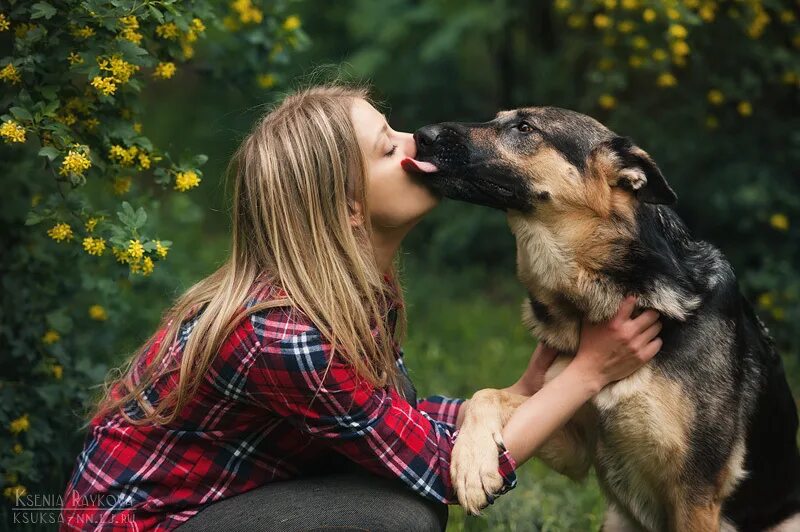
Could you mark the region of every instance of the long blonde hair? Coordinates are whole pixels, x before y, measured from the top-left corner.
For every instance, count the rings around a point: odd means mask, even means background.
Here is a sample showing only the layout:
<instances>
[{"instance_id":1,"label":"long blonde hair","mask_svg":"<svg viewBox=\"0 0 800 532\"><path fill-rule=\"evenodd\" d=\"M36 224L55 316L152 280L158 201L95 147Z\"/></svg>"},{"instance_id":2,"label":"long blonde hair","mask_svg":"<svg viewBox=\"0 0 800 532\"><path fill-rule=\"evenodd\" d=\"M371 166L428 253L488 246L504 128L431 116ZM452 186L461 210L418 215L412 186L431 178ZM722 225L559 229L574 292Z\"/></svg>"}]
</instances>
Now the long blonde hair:
<instances>
[{"instance_id":1,"label":"long blonde hair","mask_svg":"<svg viewBox=\"0 0 800 532\"><path fill-rule=\"evenodd\" d=\"M358 201L366 213L366 166L349 113L355 99L369 99L367 90L330 84L301 90L289 95L256 123L230 160L227 176L233 180L232 247L229 259L219 269L187 290L163 316L157 332L106 383L93 415L117 410L132 423L168 423L174 420L198 388L215 355L240 321L251 314L271 307L286 306L303 313L331 344L332 349L373 385L400 388L392 343L399 342L406 326L403 306L398 310L395 336L390 335L386 327L387 285L377 265L371 243L368 215L359 226L350 223L354 202ZM254 283L263 273L287 294L286 298L261 302L248 308L243 308ZM178 370L178 384L154 407L144 398L143 391L160 377ZM182 323L195 316L203 307L181 356L179 368L168 357ZM140 376L135 370L136 364L146 353L161 332L164 336L156 348L155 356ZM124 406L134 398L147 415L134 419L127 415ZM396 283L392 290L396 299L402 296Z\"/></svg>"}]
</instances>

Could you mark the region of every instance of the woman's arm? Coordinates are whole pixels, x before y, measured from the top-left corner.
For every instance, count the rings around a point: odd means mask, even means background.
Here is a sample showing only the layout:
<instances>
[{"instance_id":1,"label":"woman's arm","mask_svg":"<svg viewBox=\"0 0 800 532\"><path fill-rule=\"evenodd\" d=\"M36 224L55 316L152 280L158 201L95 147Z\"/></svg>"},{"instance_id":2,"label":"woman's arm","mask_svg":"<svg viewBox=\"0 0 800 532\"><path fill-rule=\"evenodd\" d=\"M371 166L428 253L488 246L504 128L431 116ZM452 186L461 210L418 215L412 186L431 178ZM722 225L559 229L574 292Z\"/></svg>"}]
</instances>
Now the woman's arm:
<instances>
[{"instance_id":1,"label":"woman's arm","mask_svg":"<svg viewBox=\"0 0 800 532\"><path fill-rule=\"evenodd\" d=\"M316 328L308 327L307 331L269 344L258 351L248 372L245 385L246 395L250 400L284 419L298 430L372 472L384 476L398 478L421 496L444 503L453 503L457 500L450 476L450 458L455 439L451 426L433 420L412 406L397 391L374 387L359 376L337 356L331 356L330 345ZM494 452L497 460L495 472L502 480L503 489L508 490L516 484L515 465L510 453Z\"/></svg>"},{"instance_id":2,"label":"woman's arm","mask_svg":"<svg viewBox=\"0 0 800 532\"><path fill-rule=\"evenodd\" d=\"M662 342L657 336L661 328L657 313L649 309L634 319L629 319L637 301L630 296L624 301L615 317L608 323L596 325L584 323L582 329L580 347L576 356L563 372L546 384L515 410L502 432L504 442L508 450L519 464L529 459L540 445L556 430L569 420L582 405L608 384L626 377L647 363L661 348Z\"/></svg>"}]
</instances>

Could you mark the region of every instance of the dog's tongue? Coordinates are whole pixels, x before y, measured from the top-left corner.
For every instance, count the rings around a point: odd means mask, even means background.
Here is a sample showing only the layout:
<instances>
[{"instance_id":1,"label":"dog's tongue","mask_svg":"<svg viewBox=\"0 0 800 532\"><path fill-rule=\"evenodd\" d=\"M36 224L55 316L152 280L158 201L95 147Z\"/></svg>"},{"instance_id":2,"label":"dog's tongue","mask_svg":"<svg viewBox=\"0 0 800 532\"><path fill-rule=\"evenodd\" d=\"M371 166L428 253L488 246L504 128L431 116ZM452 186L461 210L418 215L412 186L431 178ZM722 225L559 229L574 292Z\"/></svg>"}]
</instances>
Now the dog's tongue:
<instances>
[{"instance_id":1,"label":"dog's tongue","mask_svg":"<svg viewBox=\"0 0 800 532\"><path fill-rule=\"evenodd\" d=\"M403 169L409 172L428 173L434 173L438 171L438 167L432 163L423 161L419 161L408 157L402 160L401 165Z\"/></svg>"}]
</instances>

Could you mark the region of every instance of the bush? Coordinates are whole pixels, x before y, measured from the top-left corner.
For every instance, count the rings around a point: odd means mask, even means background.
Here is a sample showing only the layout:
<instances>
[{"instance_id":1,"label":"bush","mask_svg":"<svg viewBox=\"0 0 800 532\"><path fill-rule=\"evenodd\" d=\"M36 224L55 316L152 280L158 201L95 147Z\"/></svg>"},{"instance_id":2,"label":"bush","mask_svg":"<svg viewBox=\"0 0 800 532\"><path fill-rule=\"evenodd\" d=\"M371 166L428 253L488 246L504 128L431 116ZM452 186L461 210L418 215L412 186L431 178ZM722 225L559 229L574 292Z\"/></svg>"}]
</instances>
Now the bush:
<instances>
[{"instance_id":1,"label":"bush","mask_svg":"<svg viewBox=\"0 0 800 532\"><path fill-rule=\"evenodd\" d=\"M5 181L0 203L3 249L1 263L3 291L0 313L0 363L4 369L0 385L0 485L10 501L30 490L61 493L84 436L77 428L92 396L88 385L102 382L107 369L105 361L119 362L114 354L102 352L125 326L123 316L136 313L131 296L168 257L172 244L163 227L153 221L166 204L191 208L191 200L173 201L174 197L187 194L201 183L206 155L190 153L172 154L153 144L142 127L143 95L168 83L183 72L256 92L276 87L293 51L307 44L299 17L288 12L290 1L235 0L227 4L210 1L71 0L60 2L13 2L0 16L0 46L12 54L0 59L0 120L0 163Z\"/></svg>"}]
</instances>

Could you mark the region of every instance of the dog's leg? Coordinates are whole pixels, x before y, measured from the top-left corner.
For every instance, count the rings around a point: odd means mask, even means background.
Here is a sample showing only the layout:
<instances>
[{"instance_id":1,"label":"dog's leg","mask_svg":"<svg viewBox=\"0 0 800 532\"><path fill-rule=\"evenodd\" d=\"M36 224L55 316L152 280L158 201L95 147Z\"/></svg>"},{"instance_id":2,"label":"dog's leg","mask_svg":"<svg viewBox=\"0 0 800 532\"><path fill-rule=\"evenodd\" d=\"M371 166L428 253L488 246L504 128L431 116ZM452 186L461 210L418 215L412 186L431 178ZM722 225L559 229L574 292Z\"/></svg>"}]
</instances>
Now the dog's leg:
<instances>
[{"instance_id":1,"label":"dog's leg","mask_svg":"<svg viewBox=\"0 0 800 532\"><path fill-rule=\"evenodd\" d=\"M514 394L495 389L479 390L462 408L466 409L451 457L450 474L460 504L470 514L477 515L488 503L489 496L498 491L502 486L502 479L498 472L499 463L497 441L501 441L501 431L515 409L526 400L526 396Z\"/></svg>"},{"instance_id":2,"label":"dog's leg","mask_svg":"<svg viewBox=\"0 0 800 532\"><path fill-rule=\"evenodd\" d=\"M479 390L466 404L463 421L451 457L451 478L461 504L469 513L478 514L488 503L489 496L499 490L502 485L502 479L498 472L498 452L497 441L501 441L501 431L515 409L529 397L494 389ZM536 455L552 468L576 480L584 478L591 466L592 459L580 421L588 414L580 410L574 419L552 434L537 450Z\"/></svg>"}]
</instances>

